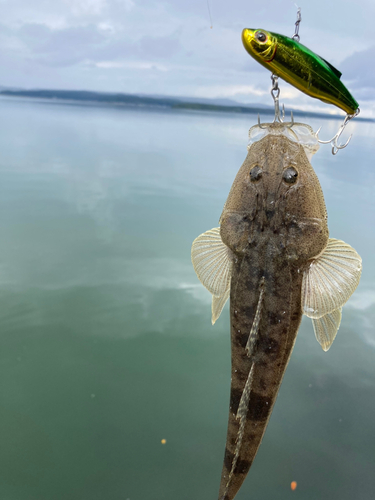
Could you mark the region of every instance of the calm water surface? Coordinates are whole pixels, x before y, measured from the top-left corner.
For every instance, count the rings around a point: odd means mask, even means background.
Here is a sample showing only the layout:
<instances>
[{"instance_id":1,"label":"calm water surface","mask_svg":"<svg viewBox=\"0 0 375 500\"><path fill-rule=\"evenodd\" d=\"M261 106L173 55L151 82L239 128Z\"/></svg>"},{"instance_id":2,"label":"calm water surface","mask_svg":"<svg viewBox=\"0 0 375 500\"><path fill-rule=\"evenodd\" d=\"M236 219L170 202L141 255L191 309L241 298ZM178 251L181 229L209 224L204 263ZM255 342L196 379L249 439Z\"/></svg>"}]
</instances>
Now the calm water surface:
<instances>
[{"instance_id":1,"label":"calm water surface","mask_svg":"<svg viewBox=\"0 0 375 500\"><path fill-rule=\"evenodd\" d=\"M63 105L30 101L0 100L0 316L0 500L216 500L225 445L230 381L230 351L228 306L214 328L210 322L210 295L199 283L190 264L190 242L203 231L216 226L233 178L246 155L247 131L257 121L255 116L166 112ZM326 145L312 159L326 198L331 236L352 244L364 259L361 284L344 309L339 335L328 353L324 353L315 339L310 319L305 318L263 443L246 481L236 499L365 500L375 498L375 345L374 184L375 124L356 121L351 145L334 158ZM336 132L338 121L305 120L316 129L323 124L321 138L328 138ZM289 489L293 480L299 484L295 493Z\"/></svg>"}]
</instances>

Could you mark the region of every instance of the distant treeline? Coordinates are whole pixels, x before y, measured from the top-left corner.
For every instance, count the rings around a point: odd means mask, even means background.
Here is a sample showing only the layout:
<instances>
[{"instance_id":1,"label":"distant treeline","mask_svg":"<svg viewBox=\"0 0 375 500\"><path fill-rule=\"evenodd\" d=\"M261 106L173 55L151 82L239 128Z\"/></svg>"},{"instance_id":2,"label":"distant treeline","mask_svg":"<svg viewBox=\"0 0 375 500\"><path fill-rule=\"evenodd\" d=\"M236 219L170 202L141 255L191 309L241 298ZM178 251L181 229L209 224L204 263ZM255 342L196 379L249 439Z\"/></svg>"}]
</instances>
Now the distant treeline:
<instances>
[{"instance_id":1,"label":"distant treeline","mask_svg":"<svg viewBox=\"0 0 375 500\"><path fill-rule=\"evenodd\" d=\"M181 100L165 97L158 98L154 97L140 96L118 93L115 94L85 91L51 90L1 90L0 95L19 97L24 97L50 99L69 100L85 102L90 102L105 103L117 105L150 106L160 106L175 109L185 109L209 111L231 112L242 113L252 113L256 112L269 113L273 114L273 110L261 108L240 106L226 106L222 105L187 102Z\"/></svg>"},{"instance_id":2,"label":"distant treeline","mask_svg":"<svg viewBox=\"0 0 375 500\"><path fill-rule=\"evenodd\" d=\"M1 90L0 93L2 95L22 97L69 100L89 102L98 102L116 104L150 105L163 105L170 106L175 102L179 102L168 98L159 99L119 93L115 94L86 91L54 90Z\"/></svg>"},{"instance_id":3,"label":"distant treeline","mask_svg":"<svg viewBox=\"0 0 375 500\"><path fill-rule=\"evenodd\" d=\"M21 97L77 101L89 103L99 103L115 105L165 107L163 108L194 110L202 111L236 113L249 113L274 114L273 108L266 108L243 106L229 106L214 104L195 103L167 97L153 97L141 96L119 93L106 93L86 91L54 90L0 90L0 95L16 97ZM342 119L342 116L293 110L293 113L298 116L306 116L326 118L330 119L335 118Z\"/></svg>"}]
</instances>

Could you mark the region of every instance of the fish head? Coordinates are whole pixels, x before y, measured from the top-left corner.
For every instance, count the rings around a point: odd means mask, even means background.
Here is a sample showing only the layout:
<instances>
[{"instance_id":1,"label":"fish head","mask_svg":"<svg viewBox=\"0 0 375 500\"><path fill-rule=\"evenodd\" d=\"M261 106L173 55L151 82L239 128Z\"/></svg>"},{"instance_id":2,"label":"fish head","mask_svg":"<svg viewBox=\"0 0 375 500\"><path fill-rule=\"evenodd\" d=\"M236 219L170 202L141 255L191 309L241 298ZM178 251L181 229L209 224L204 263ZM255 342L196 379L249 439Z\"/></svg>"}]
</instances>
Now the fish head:
<instances>
[{"instance_id":1,"label":"fish head","mask_svg":"<svg viewBox=\"0 0 375 500\"><path fill-rule=\"evenodd\" d=\"M245 28L242 32L242 41L245 48L248 53L260 62L268 63L271 62L275 55L277 47L277 40L275 36L271 33L261 29L251 29Z\"/></svg>"},{"instance_id":2,"label":"fish head","mask_svg":"<svg viewBox=\"0 0 375 500\"><path fill-rule=\"evenodd\" d=\"M274 241L277 248L288 248L289 253L293 258L306 260L315 256L323 250L328 240L327 215L322 191L317 177L308 159L304 148L297 136L295 140L291 140L289 127L280 123L268 124L268 134L249 146L248 154L235 179L225 205L220 221L222 241L236 254L242 254L255 245L269 245L269 241Z\"/></svg>"}]
</instances>

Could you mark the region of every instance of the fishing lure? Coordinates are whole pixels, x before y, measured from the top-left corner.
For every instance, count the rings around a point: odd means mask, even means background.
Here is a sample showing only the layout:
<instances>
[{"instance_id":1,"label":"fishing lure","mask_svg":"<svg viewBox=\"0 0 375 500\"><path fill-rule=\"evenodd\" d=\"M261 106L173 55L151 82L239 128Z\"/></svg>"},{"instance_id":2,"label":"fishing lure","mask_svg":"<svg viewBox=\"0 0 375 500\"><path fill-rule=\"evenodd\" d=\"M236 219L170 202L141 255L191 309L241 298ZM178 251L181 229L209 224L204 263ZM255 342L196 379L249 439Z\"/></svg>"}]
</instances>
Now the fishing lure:
<instances>
[{"instance_id":1,"label":"fishing lure","mask_svg":"<svg viewBox=\"0 0 375 500\"><path fill-rule=\"evenodd\" d=\"M349 115L355 115L359 113L359 105L340 79L342 74L328 62L294 39L278 34L259 29L255 30L245 28L242 33L242 41L247 52L258 62L273 73L311 97L319 99L325 103L332 104L343 110Z\"/></svg>"},{"instance_id":2,"label":"fishing lure","mask_svg":"<svg viewBox=\"0 0 375 500\"><path fill-rule=\"evenodd\" d=\"M192 246L192 263L199 279L212 295L212 324L218 319L226 302L230 296L230 315L232 360L230 406L226 447L218 500L233 500L241 486L252 464L265 431L292 351L303 313L311 318L317 340L325 352L329 349L335 337L341 321L341 308L357 287L362 269L361 258L352 247L340 240L329 238L326 209L323 194L317 177L309 161L319 147L318 140L309 125L275 122L255 126L250 129L248 154L234 181L220 219L220 227L209 230L196 238Z\"/></svg>"}]
</instances>

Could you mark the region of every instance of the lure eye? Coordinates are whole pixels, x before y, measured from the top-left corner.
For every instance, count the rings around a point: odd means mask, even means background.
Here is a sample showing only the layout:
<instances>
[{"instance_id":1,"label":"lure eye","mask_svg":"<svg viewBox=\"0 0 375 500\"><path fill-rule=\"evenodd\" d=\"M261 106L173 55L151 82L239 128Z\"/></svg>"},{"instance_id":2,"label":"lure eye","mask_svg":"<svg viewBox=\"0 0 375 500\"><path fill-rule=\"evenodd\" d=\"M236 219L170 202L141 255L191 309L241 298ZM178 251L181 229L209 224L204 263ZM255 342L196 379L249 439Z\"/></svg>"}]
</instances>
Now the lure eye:
<instances>
[{"instance_id":1,"label":"lure eye","mask_svg":"<svg viewBox=\"0 0 375 500\"><path fill-rule=\"evenodd\" d=\"M251 182L256 182L260 180L262 176L262 169L257 165L250 170L250 178Z\"/></svg>"},{"instance_id":2,"label":"lure eye","mask_svg":"<svg viewBox=\"0 0 375 500\"><path fill-rule=\"evenodd\" d=\"M298 174L297 170L293 167L288 167L283 173L283 180L288 184L293 184L297 181L298 175Z\"/></svg>"},{"instance_id":3,"label":"lure eye","mask_svg":"<svg viewBox=\"0 0 375 500\"><path fill-rule=\"evenodd\" d=\"M258 39L256 40L262 43L266 42L268 38L266 34L265 33L261 31L257 31L255 34L255 38Z\"/></svg>"}]
</instances>

